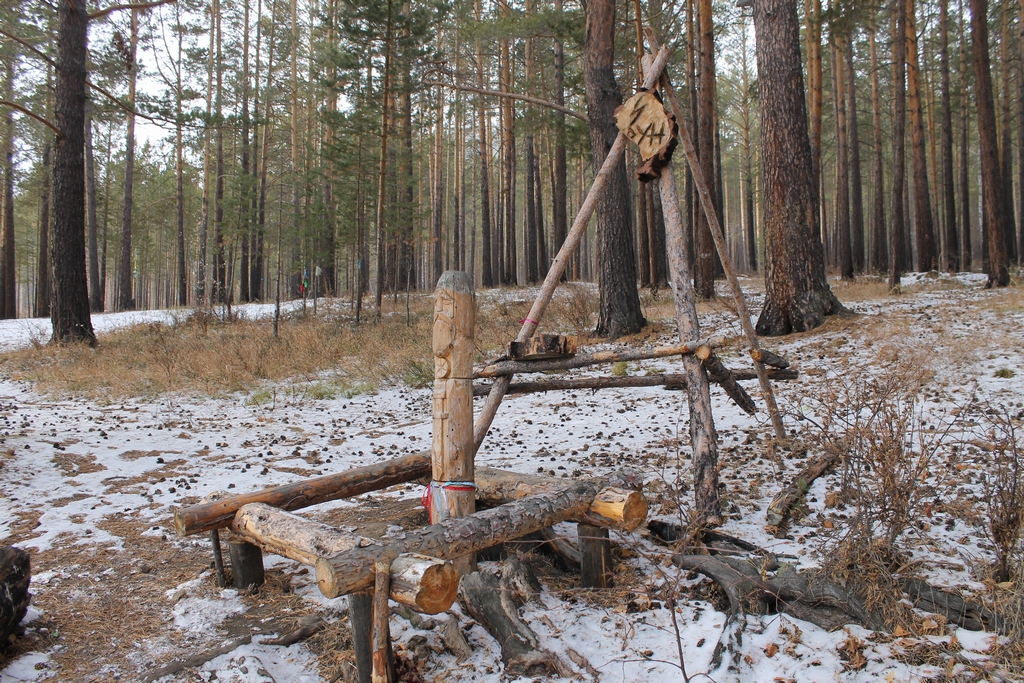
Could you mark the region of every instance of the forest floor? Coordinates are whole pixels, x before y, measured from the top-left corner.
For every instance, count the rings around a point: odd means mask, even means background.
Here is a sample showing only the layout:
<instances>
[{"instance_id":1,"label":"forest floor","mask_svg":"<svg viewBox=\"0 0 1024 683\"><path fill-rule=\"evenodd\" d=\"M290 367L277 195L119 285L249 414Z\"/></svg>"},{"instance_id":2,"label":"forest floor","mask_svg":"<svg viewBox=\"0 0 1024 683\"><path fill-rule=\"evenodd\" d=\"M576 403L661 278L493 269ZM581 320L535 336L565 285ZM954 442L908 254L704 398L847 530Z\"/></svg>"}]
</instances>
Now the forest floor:
<instances>
[{"instance_id":1,"label":"forest floor","mask_svg":"<svg viewBox=\"0 0 1024 683\"><path fill-rule=\"evenodd\" d=\"M404 300L394 301L388 335L409 330L394 349L418 349L402 359L362 361L356 350L339 348L319 367L278 378L237 349L205 370L190 366L202 346L180 354L167 331L192 325L185 312L146 312L94 316L101 342L99 349L55 352L37 344L47 336L46 321L2 321L0 327L0 541L31 553L33 602L23 630L0 660L0 681L138 681L161 665L237 643L230 651L162 681L336 681L351 658L346 599L323 599L311 571L289 560L267 555L267 584L254 595L217 587L208 536L176 537L172 511L217 490L245 492L429 449L431 423L429 379L429 296L411 300L407 327ZM858 315L830 319L818 330L770 341L769 346L800 368L799 380L775 383L780 404L803 447L779 448L763 409L753 416L741 412L716 386L712 390L727 518L722 531L759 546L801 569L828 564L855 526L859 502L836 502L835 491L870 490L872 474L841 467L813 483L795 521L778 537L765 530L765 508L807 462L839 437L835 415L857 416L886 382L913 388L898 396L894 414L908 425L910 488L897 542L902 571L988 604L1020 603L1021 585L992 580L995 549L989 530L992 452L1002 416L1018 429L1024 414L1024 296L1020 287L985 291L981 276L910 276L899 296L888 296L881 281L835 286L839 298ZM681 680L680 654L690 681L927 681L1020 680L1021 664L1006 637L966 630L921 613L889 634L854 625L832 632L783 614L751 615L730 622L720 591L707 579L671 566L672 549L643 529L631 535L613 535L616 587L603 593L580 590L579 576L542 557L535 563L544 590L520 612L540 640L581 681ZM632 467L644 473L652 518L686 523L691 480L685 392L645 388L510 396L500 410L476 462L517 471L576 478ZM506 681L497 643L456 605L447 615L419 620L394 613L391 622L396 651L420 672L406 680ZM378 538L427 523L416 484L303 510L309 517ZM513 289L481 292L481 352L490 353L519 326L535 290ZM701 306L702 332L732 339L722 356L727 366L744 367L737 319L724 298ZM670 295L643 298L650 328L618 343L653 346L674 340ZM595 290L579 286L563 290L554 326L573 333L590 325ZM304 642L285 647L262 643L312 615L322 617L328 627ZM142 336L154 367L137 360L103 360L102 353L131 346L121 335ZM473 649L461 662L445 646L442 624L454 618ZM614 374L680 370L677 359L616 365ZM318 315L348 323L344 305L322 303ZM233 363L250 369L250 378L214 378ZM758 281L743 281L754 311L763 301ZM294 337L283 353L317 355ZM266 305L240 308L254 320L273 310ZM275 365L269 341L259 357ZM300 325L292 312L281 329ZM223 323L205 322L203 336ZM747 388L761 405L754 381ZM328 344L314 334L308 344Z\"/></svg>"}]
</instances>

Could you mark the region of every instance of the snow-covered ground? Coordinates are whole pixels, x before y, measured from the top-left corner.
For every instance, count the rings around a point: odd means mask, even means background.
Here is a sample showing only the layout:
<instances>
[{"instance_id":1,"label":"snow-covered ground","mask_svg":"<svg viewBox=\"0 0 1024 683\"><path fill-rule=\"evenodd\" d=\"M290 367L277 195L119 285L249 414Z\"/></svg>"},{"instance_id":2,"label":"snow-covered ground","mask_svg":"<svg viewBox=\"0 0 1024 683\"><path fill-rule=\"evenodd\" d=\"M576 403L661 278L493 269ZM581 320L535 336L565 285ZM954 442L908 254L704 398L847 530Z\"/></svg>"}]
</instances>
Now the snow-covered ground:
<instances>
[{"instance_id":1,"label":"snow-covered ground","mask_svg":"<svg viewBox=\"0 0 1024 683\"><path fill-rule=\"evenodd\" d=\"M288 560L267 556L268 585L256 596L216 587L206 535L180 539L173 533L172 510L216 490L249 491L425 450L431 439L430 391L397 387L326 400L287 398L255 406L243 396L221 399L177 395L105 405L38 394L29 383L1 376L0 392L0 540L32 553L34 602L20 650L0 664L0 682L51 680L139 680L165 662L205 652L248 633L252 642L163 681L319 681L327 644L261 645L305 614L319 614L342 642L347 600L320 597L312 572ZM748 616L739 651L712 664L728 618L700 596L704 579L682 576L666 561L668 551L640 532L616 539L620 600L600 600L565 585L550 586L521 613L546 649L560 656L580 679L608 681L680 681L679 646L690 678L703 672L713 681L922 681L940 675L942 667L909 665L901 654L923 640L947 644L954 634L967 658L983 658L995 636L958 629L918 638L877 638L857 625L832 633L786 615ZM800 381L776 384L780 404L790 416L812 408L813 399L842 374L879 372L882 348L933 350L935 374L921 408L938 421L974 396L1019 408L1024 386L1024 307L1016 290L985 291L976 275L957 279L911 276L902 297L846 302L862 316L769 344L801 369ZM490 466L571 478L636 467L646 476L653 517L676 518L665 482L689 481L686 392L647 388L508 397L476 462ZM815 543L823 528L825 495L836 487L837 474L817 480L807 496L810 512L782 539L766 534L763 510L804 463L799 457L765 458L772 430L763 411L748 417L717 388L711 389L729 516L723 529L806 567L816 564ZM439 616L415 625L400 615L391 617L396 649L422 659L426 681L504 681L497 644L456 606L452 610L474 650L462 663L443 647ZM983 526L949 514L917 528L905 544L923 576L940 585L972 591L986 590L971 569L993 559ZM324 504L303 513L324 521L357 525L378 510L413 516L421 487L408 484L353 500ZM0 322L0 349L16 349L49 337L48 320ZM93 316L99 333L141 322L176 320L183 312L149 311ZM736 336L740 329L727 307L714 305L702 319L703 333ZM866 667L846 671L838 648L853 635L865 642ZM677 359L628 364L628 374L680 370ZM683 586L676 614L678 634L665 603L666 585ZM240 307L248 317L272 316L273 306ZM971 463L966 463L965 496L976 492ZM730 367L744 366L737 347L722 358ZM789 428L807 428L789 418Z\"/></svg>"}]
</instances>

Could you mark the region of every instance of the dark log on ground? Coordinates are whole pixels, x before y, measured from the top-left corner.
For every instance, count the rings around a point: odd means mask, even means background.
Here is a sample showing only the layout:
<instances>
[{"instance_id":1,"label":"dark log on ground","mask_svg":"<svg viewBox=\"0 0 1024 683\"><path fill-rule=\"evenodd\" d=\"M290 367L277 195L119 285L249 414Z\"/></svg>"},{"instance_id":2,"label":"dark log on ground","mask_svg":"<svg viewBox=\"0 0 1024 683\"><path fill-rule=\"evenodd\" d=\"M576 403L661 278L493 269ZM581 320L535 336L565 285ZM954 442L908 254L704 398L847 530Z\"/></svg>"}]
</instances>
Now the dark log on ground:
<instances>
[{"instance_id":1,"label":"dark log on ground","mask_svg":"<svg viewBox=\"0 0 1024 683\"><path fill-rule=\"evenodd\" d=\"M823 454L812 459L788 486L777 494L768 508L766 515L766 529L771 533L779 536L783 533L793 507L802 499L814 481L840 462L839 453L835 454Z\"/></svg>"},{"instance_id":2,"label":"dark log on ground","mask_svg":"<svg viewBox=\"0 0 1024 683\"><path fill-rule=\"evenodd\" d=\"M912 578L907 578L900 581L901 588L908 596L917 608L945 617L949 621L969 630L979 631L984 630L993 631L1009 636L1011 627L1003 617L980 604L966 601L959 595L933 587L923 580Z\"/></svg>"},{"instance_id":3,"label":"dark log on ground","mask_svg":"<svg viewBox=\"0 0 1024 683\"><path fill-rule=\"evenodd\" d=\"M724 339L720 337L706 338L671 346L648 349L627 349L615 351L602 351L589 354L580 354L571 358L534 361L503 360L478 369L474 372L474 379L507 376L515 374L544 372L575 369L603 363L626 362L691 354L701 345L717 348L723 345Z\"/></svg>"},{"instance_id":4,"label":"dark log on ground","mask_svg":"<svg viewBox=\"0 0 1024 683\"><path fill-rule=\"evenodd\" d=\"M29 554L22 550L11 546L0 546L0 649L6 646L9 639L25 616L30 599L29 588L31 572Z\"/></svg>"},{"instance_id":5,"label":"dark log on ground","mask_svg":"<svg viewBox=\"0 0 1024 683\"><path fill-rule=\"evenodd\" d=\"M418 453L375 464L251 493L234 496L175 510L175 525L178 535L184 536L229 526L238 510L244 505L251 503L264 503L283 510L292 511L325 502L357 495L416 480L431 473L430 453Z\"/></svg>"},{"instance_id":6,"label":"dark log on ground","mask_svg":"<svg viewBox=\"0 0 1024 683\"><path fill-rule=\"evenodd\" d=\"M601 491L591 482L576 482L558 493L532 496L466 517L449 519L416 531L407 532L404 537L379 547L356 548L316 562L316 575L321 591L328 598L368 589L372 586L374 561L393 559L404 553L417 553L441 559L451 559L517 538L560 522L584 517Z\"/></svg>"},{"instance_id":7,"label":"dark log on ground","mask_svg":"<svg viewBox=\"0 0 1024 683\"><path fill-rule=\"evenodd\" d=\"M763 557L775 558L773 553L743 539L712 529L705 528L700 530L697 536L686 540L696 544L692 547L706 549L710 555L726 554L730 555L753 554ZM683 529L678 524L656 520L650 520L646 526L656 538L666 543L672 544L684 539ZM769 566L769 572L774 570Z\"/></svg>"},{"instance_id":8,"label":"dark log on ground","mask_svg":"<svg viewBox=\"0 0 1024 683\"><path fill-rule=\"evenodd\" d=\"M578 337L559 335L543 334L531 337L523 341L512 341L509 345L509 358L517 360L536 360L572 357L577 353Z\"/></svg>"},{"instance_id":9,"label":"dark log on ground","mask_svg":"<svg viewBox=\"0 0 1024 683\"><path fill-rule=\"evenodd\" d=\"M538 649L536 634L518 616L518 606L513 598L515 591L505 575L500 580L491 573L477 571L462 578L461 603L466 612L486 629L499 644L507 678L523 676L562 676L571 675L567 666L554 655Z\"/></svg>"},{"instance_id":10,"label":"dark log on ground","mask_svg":"<svg viewBox=\"0 0 1024 683\"><path fill-rule=\"evenodd\" d=\"M885 630L885 624L880 615L869 612L863 601L853 590L828 580L815 572L783 571L773 578L761 579L761 566L748 560L731 557L712 557L704 555L674 555L672 561L681 568L696 571L709 577L722 588L730 602L730 619L748 612L766 613L776 610L810 622L828 630L833 630L852 622L874 630Z\"/></svg>"},{"instance_id":11,"label":"dark log on ground","mask_svg":"<svg viewBox=\"0 0 1024 683\"><path fill-rule=\"evenodd\" d=\"M779 356L772 352L762 348L758 348L750 350L750 355L755 362L760 362L768 366L779 369L788 369L790 365L789 361Z\"/></svg>"},{"instance_id":12,"label":"dark log on ground","mask_svg":"<svg viewBox=\"0 0 1024 683\"><path fill-rule=\"evenodd\" d=\"M753 415L756 411L756 406L753 400L745 390L738 384L733 374L709 347L703 346L698 348L695 354L707 371L711 381L719 384L729 397L746 413Z\"/></svg>"},{"instance_id":13,"label":"dark log on ground","mask_svg":"<svg viewBox=\"0 0 1024 683\"><path fill-rule=\"evenodd\" d=\"M552 527L548 527L540 531L541 536L547 541L546 545L566 563L573 567L581 567L582 559L579 548L568 539L557 534Z\"/></svg>"},{"instance_id":14,"label":"dark log on ground","mask_svg":"<svg viewBox=\"0 0 1024 683\"><path fill-rule=\"evenodd\" d=\"M507 394L521 394L553 391L595 390L615 388L624 388L664 386L668 389L681 390L686 388L686 377L682 374L652 374L652 375L618 377L596 377L564 379L511 383ZM799 371L791 369L783 370L771 369L767 371L769 379L777 381L795 380L799 378ZM756 379L756 373L753 369L730 370L733 380L740 381ZM474 388L474 397L488 396L491 384L476 384ZM712 382L717 380L711 376Z\"/></svg>"},{"instance_id":15,"label":"dark log on ground","mask_svg":"<svg viewBox=\"0 0 1024 683\"><path fill-rule=\"evenodd\" d=\"M277 638L261 641L261 645L288 646L304 640L324 629L327 625L325 621L318 617L312 617L301 619L299 627Z\"/></svg>"},{"instance_id":16,"label":"dark log on ground","mask_svg":"<svg viewBox=\"0 0 1024 683\"><path fill-rule=\"evenodd\" d=\"M176 660L149 672L140 679L144 683L152 683L160 679L190 668L198 668L210 661L222 655L227 654L244 645L251 644L254 633L230 641L222 646L183 660Z\"/></svg>"}]
</instances>

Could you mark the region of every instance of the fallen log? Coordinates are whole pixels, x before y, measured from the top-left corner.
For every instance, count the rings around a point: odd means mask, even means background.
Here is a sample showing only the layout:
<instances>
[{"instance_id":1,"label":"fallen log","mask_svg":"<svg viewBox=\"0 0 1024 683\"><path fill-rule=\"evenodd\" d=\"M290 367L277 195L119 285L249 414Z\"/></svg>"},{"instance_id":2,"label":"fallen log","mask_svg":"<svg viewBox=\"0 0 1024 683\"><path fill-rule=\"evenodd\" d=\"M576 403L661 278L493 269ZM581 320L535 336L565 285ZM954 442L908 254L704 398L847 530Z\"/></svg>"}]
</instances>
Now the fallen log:
<instances>
[{"instance_id":1,"label":"fallen log","mask_svg":"<svg viewBox=\"0 0 1024 683\"><path fill-rule=\"evenodd\" d=\"M539 649L536 634L519 618L517 606L512 597L513 591L504 574L501 579L487 572L478 571L463 577L461 594L463 607L468 614L485 628L499 644L507 678L546 676L563 676L572 674L566 671L567 667L552 654Z\"/></svg>"},{"instance_id":2,"label":"fallen log","mask_svg":"<svg viewBox=\"0 0 1024 683\"><path fill-rule=\"evenodd\" d=\"M707 371L711 381L719 384L729 397L746 413L753 415L756 411L756 406L753 400L749 395L737 382L733 374L724 365L711 348L706 346L701 346L696 350L695 354Z\"/></svg>"},{"instance_id":3,"label":"fallen log","mask_svg":"<svg viewBox=\"0 0 1024 683\"><path fill-rule=\"evenodd\" d=\"M577 482L556 493L532 496L465 517L449 519L416 531L407 532L404 537L381 546L354 548L331 557L318 559L315 566L318 584L323 594L330 598L370 589L373 583L374 561L392 560L402 554L417 553L441 559L452 559L518 538L560 522L584 517L602 491L592 482Z\"/></svg>"},{"instance_id":4,"label":"fallen log","mask_svg":"<svg viewBox=\"0 0 1024 683\"><path fill-rule=\"evenodd\" d=\"M24 550L10 546L0 546L0 648L4 647L26 614L30 600L29 587L31 574L30 557Z\"/></svg>"},{"instance_id":5,"label":"fallen log","mask_svg":"<svg viewBox=\"0 0 1024 683\"><path fill-rule=\"evenodd\" d=\"M288 484L177 509L174 513L175 526L179 536L185 536L230 526L235 514L242 506L252 503L264 503L283 510L291 511L334 500L351 497L413 481L429 474L431 469L430 453L417 453L379 463L351 469L347 471Z\"/></svg>"},{"instance_id":6,"label":"fallen log","mask_svg":"<svg viewBox=\"0 0 1024 683\"><path fill-rule=\"evenodd\" d=\"M523 373L534 373L575 369L598 364L633 361L692 354L702 344L716 349L724 344L724 338L720 337L705 338L676 345L646 349L631 349L608 351L601 351L589 354L580 354L570 358L529 361L513 360L506 360L495 362L474 371L474 379L500 377Z\"/></svg>"},{"instance_id":7,"label":"fallen log","mask_svg":"<svg viewBox=\"0 0 1024 683\"><path fill-rule=\"evenodd\" d=\"M314 567L319 560L354 548L380 546L380 541L369 539L300 517L263 504L249 504L239 510L232 525L233 530L251 543L268 552L286 557ZM390 599L423 613L434 614L446 611L456 599L459 581L458 574L451 563L422 555L404 554L395 558L391 564Z\"/></svg>"},{"instance_id":8,"label":"fallen log","mask_svg":"<svg viewBox=\"0 0 1024 683\"><path fill-rule=\"evenodd\" d=\"M507 395L557 391L594 390L617 388L626 388L664 386L668 389L676 389L681 390L686 388L686 377L682 374L651 374L651 375L616 377L593 377L510 383ZM782 370L772 369L768 371L769 379L777 381L794 380L799 378L799 372L792 369ZM740 381L756 379L755 370L744 369L730 371L733 380ZM474 389L474 398L489 395L492 384L475 384ZM716 381L715 377L710 377L711 381Z\"/></svg>"},{"instance_id":9,"label":"fallen log","mask_svg":"<svg viewBox=\"0 0 1024 683\"><path fill-rule=\"evenodd\" d=\"M605 477L587 480L602 489L583 516L572 520L605 528L609 527L631 532L646 520L648 504L642 493L642 477L637 471L624 470ZM492 468L478 468L476 474L477 500L487 505L501 505L539 494L552 494L564 489L568 484L567 480L551 477L518 473Z\"/></svg>"},{"instance_id":10,"label":"fallen log","mask_svg":"<svg viewBox=\"0 0 1024 683\"><path fill-rule=\"evenodd\" d=\"M776 495L766 512L766 530L773 534L778 535L782 533L787 523L792 509L797 502L802 499L814 481L840 462L840 456L837 452L832 454L823 454L812 459L790 484Z\"/></svg>"},{"instance_id":11,"label":"fallen log","mask_svg":"<svg viewBox=\"0 0 1024 683\"><path fill-rule=\"evenodd\" d=\"M981 604L964 600L960 595L933 587L923 580L914 578L900 579L900 586L917 608L929 612L945 617L949 621L969 630L980 631L984 630L993 631L1005 635L1010 635L1011 627L1003 617Z\"/></svg>"},{"instance_id":12,"label":"fallen log","mask_svg":"<svg viewBox=\"0 0 1024 683\"><path fill-rule=\"evenodd\" d=\"M260 644L286 647L309 638L325 628L327 624L322 618L313 616L315 617L301 619L299 627L277 638L264 640Z\"/></svg>"}]
</instances>

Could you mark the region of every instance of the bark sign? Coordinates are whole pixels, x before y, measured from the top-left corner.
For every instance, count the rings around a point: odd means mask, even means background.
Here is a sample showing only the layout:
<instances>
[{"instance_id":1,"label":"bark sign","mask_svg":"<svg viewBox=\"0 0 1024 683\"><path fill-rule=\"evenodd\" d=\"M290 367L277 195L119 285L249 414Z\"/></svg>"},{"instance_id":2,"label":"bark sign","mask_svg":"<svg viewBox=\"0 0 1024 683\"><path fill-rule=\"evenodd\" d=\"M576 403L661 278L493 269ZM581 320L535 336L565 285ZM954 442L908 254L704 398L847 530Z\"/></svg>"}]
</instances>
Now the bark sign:
<instances>
[{"instance_id":1,"label":"bark sign","mask_svg":"<svg viewBox=\"0 0 1024 683\"><path fill-rule=\"evenodd\" d=\"M823 248L820 241L816 211L800 56L799 29L795 6L783 0L759 0L754 6L754 16L758 70L760 82L763 165L764 226L766 247L766 303L757 324L758 334L778 335L815 328L824 321L824 317L844 310L829 288L825 276Z\"/></svg>"},{"instance_id":2,"label":"bark sign","mask_svg":"<svg viewBox=\"0 0 1024 683\"><path fill-rule=\"evenodd\" d=\"M600 311L597 331L598 335L614 337L639 331L645 323L641 310L637 291L632 231L632 208L625 163L620 161L613 169L598 212L598 266L600 282ZM592 153L595 173L600 169L618 134L613 119L615 109L623 102L614 75L615 2L608 0L590 0L586 10L586 35L584 71Z\"/></svg>"},{"instance_id":3,"label":"bark sign","mask_svg":"<svg viewBox=\"0 0 1024 683\"><path fill-rule=\"evenodd\" d=\"M82 0L74 4L58 2L58 64L55 93L55 122L62 135L55 140L52 203L65 209L54 213L51 224L50 259L52 271L51 316L53 327L53 340L59 342L78 340L96 343L90 317L85 262L85 193L84 136L86 88L87 17L87 3Z\"/></svg>"}]
</instances>

